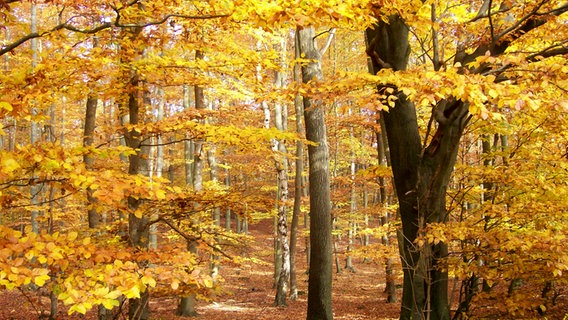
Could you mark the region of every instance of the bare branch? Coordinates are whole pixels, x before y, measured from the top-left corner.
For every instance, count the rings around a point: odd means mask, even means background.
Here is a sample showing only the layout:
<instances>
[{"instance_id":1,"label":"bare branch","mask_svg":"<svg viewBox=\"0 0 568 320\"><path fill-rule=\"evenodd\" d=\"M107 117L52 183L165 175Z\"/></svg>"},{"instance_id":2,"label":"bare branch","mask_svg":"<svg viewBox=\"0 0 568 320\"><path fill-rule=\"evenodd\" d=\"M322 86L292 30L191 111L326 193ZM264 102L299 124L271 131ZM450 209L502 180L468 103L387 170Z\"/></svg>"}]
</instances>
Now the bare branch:
<instances>
[{"instance_id":1,"label":"bare branch","mask_svg":"<svg viewBox=\"0 0 568 320\"><path fill-rule=\"evenodd\" d=\"M327 37L326 42L322 49L320 51L320 55L322 55L323 56L330 46L333 38L335 34L336 29L334 28L332 28L327 31L323 33L329 32L328 39ZM323 34L322 32L314 37L314 39Z\"/></svg>"},{"instance_id":2,"label":"bare branch","mask_svg":"<svg viewBox=\"0 0 568 320\"><path fill-rule=\"evenodd\" d=\"M161 217L156 220L152 221L152 223L163 222L187 241L190 242L196 241L200 239L201 239L201 237L191 236L184 232L174 224L162 217ZM215 246L205 241L204 242L205 244L213 250L227 258L232 260L233 258L222 250Z\"/></svg>"},{"instance_id":3,"label":"bare branch","mask_svg":"<svg viewBox=\"0 0 568 320\"><path fill-rule=\"evenodd\" d=\"M529 13L520 19L514 24L510 27L501 32L496 38L496 39L500 39L509 33L517 29L517 28L522 29L521 25L523 25L536 15L537 15L538 10L545 4L547 0L542 0L540 4L539 4Z\"/></svg>"},{"instance_id":4,"label":"bare branch","mask_svg":"<svg viewBox=\"0 0 568 320\"><path fill-rule=\"evenodd\" d=\"M115 22L108 22L91 29L81 29L70 24L72 18L65 22L57 25L50 29L40 33L31 33L26 35L10 44L3 46L0 50L0 56L12 51L21 45L32 39L41 37L46 35L63 29L78 33L89 34L93 34L112 27L123 28L144 28L150 26L159 25L163 24L171 18L178 18L192 20L201 19L199 20L221 18L229 17L229 14L211 15L193 15L173 14L169 14L158 20L137 24L124 24L120 23L121 16L119 11L126 7L117 8L112 7L116 14ZM135 0L130 2L127 6L133 5L139 1Z\"/></svg>"}]
</instances>

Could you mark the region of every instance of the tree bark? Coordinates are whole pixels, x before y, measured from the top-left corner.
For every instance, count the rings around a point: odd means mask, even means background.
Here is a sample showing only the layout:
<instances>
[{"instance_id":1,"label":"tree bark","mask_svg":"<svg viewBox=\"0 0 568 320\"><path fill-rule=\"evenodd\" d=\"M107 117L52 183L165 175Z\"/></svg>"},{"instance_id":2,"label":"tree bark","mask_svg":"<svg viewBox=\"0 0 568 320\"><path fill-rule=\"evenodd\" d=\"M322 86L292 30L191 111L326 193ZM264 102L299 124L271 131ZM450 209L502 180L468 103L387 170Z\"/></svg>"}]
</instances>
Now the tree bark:
<instances>
[{"instance_id":1,"label":"tree bark","mask_svg":"<svg viewBox=\"0 0 568 320\"><path fill-rule=\"evenodd\" d=\"M438 123L436 130L427 147L422 147L414 105L406 97L402 92L394 92L397 97L395 107L386 112L382 111L389 146L392 166L402 222L402 233L399 237L404 277L401 319L449 319L449 311L447 291L447 275L440 261L447 256L447 245L443 243L419 246L414 242L428 223L446 221L445 199L447 186L456 158L460 139L468 117L467 105L461 101L443 100L433 108L432 116ZM391 68L396 71L406 69L410 47L408 41L408 28L399 16L391 16L388 24L381 21L375 29L367 31L368 49L372 64L371 72L376 73L382 68Z\"/></svg>"},{"instance_id":2,"label":"tree bark","mask_svg":"<svg viewBox=\"0 0 568 320\"><path fill-rule=\"evenodd\" d=\"M83 144L86 148L92 146L94 141L94 133L96 125L96 112L98 101L97 97L94 95L89 95L86 104L86 110L84 130ZM100 216L96 209L96 198L93 197L94 190L89 187L87 190L88 214L88 218L89 228L95 228L99 226L100 222ZM83 160L87 170L93 170L94 158L88 153L84 153Z\"/></svg>"},{"instance_id":3,"label":"tree bark","mask_svg":"<svg viewBox=\"0 0 568 320\"><path fill-rule=\"evenodd\" d=\"M297 241L297 233L301 211L301 203L303 188L302 178L304 163L304 145L302 141L297 141L296 144L295 179L295 187L294 200L290 236L290 300L298 300L296 263ZM297 132L301 137L304 133L302 119L303 109L301 96L298 93L295 97L294 102L296 117L295 123ZM296 64L294 67L294 82L299 83L300 79L300 65ZM300 57L298 40L298 31L296 31L295 40L295 58L298 59Z\"/></svg>"},{"instance_id":4,"label":"tree bark","mask_svg":"<svg viewBox=\"0 0 568 320\"><path fill-rule=\"evenodd\" d=\"M128 233L131 246L144 250L148 248L149 233L148 224L149 220L147 216L137 217L134 213L143 201L129 196L128 201L128 207L131 213L128 216ZM140 148L141 138L139 133L134 130L130 130L125 136L127 144L130 148L137 150L135 154L129 155L129 167L128 174L135 175L147 172L147 165L146 160L147 152L146 148ZM150 318L149 303L149 292L146 290L140 294L140 299L129 299L129 320L146 320ZM130 91L128 95L128 105L130 124L135 125L141 122L139 118L140 113L137 87L139 82L138 75L134 74L130 84Z\"/></svg>"},{"instance_id":5,"label":"tree bark","mask_svg":"<svg viewBox=\"0 0 568 320\"><path fill-rule=\"evenodd\" d=\"M390 166L390 155L387 150L387 138L384 129L384 119L378 119L377 121L381 128L381 132L376 132L377 144L378 164L381 166ZM396 289L393 266L393 258L389 257L385 259L385 273L386 277L385 286L385 291L387 294L387 303L393 303L397 302ZM389 216L386 206L388 205L388 199L386 189L386 179L383 177L379 177L379 200L385 211L380 220L381 225L388 224ZM382 238L382 243L387 246L390 244L389 236L385 234Z\"/></svg>"},{"instance_id":6,"label":"tree bark","mask_svg":"<svg viewBox=\"0 0 568 320\"><path fill-rule=\"evenodd\" d=\"M290 247L288 233L288 224L287 220L288 214L288 208L286 204L289 196L288 179L288 161L286 155L287 151L285 141L274 141L275 165L277 173L277 179L279 195L277 230L281 252L281 266L276 288L275 305L280 306L285 306L290 284ZM287 112L287 108L279 102L274 105L274 112L275 126L278 130L283 132L287 130L287 123L288 117ZM285 61L286 43L284 37L281 37L280 46L280 64L283 70L286 68ZM283 72L278 71L275 75L275 86L282 89L285 81Z\"/></svg>"},{"instance_id":7,"label":"tree bark","mask_svg":"<svg viewBox=\"0 0 568 320\"><path fill-rule=\"evenodd\" d=\"M144 250L148 250L149 230L148 225L149 217L145 216L137 217L134 213L138 207L142 204L142 200L132 197L128 197L127 201L129 210L128 219L128 228L129 246ZM139 74L134 70L127 70L123 76L127 82L126 91L126 105L121 106L123 114L127 115L129 123L134 126L140 124L143 120L139 117L144 113L140 106L141 93L139 88L140 84ZM136 130L132 129L124 133L124 139L127 146L136 152L128 156L128 174L133 175L143 174L148 175L148 148L141 146L142 137ZM146 320L150 318L149 301L149 293L147 289L146 291L140 293L140 298L129 300L128 316L130 320ZM124 39L128 41L132 41L138 37L141 31L141 28L133 28L125 32ZM125 52L122 58L125 62L130 62L134 58ZM136 54L143 55L142 50Z\"/></svg>"},{"instance_id":8,"label":"tree bark","mask_svg":"<svg viewBox=\"0 0 568 320\"><path fill-rule=\"evenodd\" d=\"M308 302L307 319L312 320L320 319L325 320L333 319L331 300L332 278L331 203L330 198L329 157L325 119L325 110L322 102L311 97L304 95L304 116L306 128L306 138L316 145L308 145L309 165L310 220L310 235L311 251L308 290ZM302 67L302 79L304 83L321 81L323 77L321 65L321 54L315 45L315 30L312 26L298 30L300 54L311 61Z\"/></svg>"},{"instance_id":9,"label":"tree bark","mask_svg":"<svg viewBox=\"0 0 568 320\"><path fill-rule=\"evenodd\" d=\"M193 186L194 190L198 192L202 190L203 186L203 175L202 175L205 153L203 149L204 144L204 140L198 140L193 144L195 145L194 154L192 178ZM196 302L196 295L192 294L181 298L178 307L177 314L181 316L190 317L199 316L195 308ZM203 111L206 107L205 103L204 90L202 87L196 85L194 88L195 96L195 108ZM195 254L197 253L197 247L196 243L192 242L187 244L189 251ZM203 51L197 50L195 54L195 59L200 60L204 58Z\"/></svg>"},{"instance_id":10,"label":"tree bark","mask_svg":"<svg viewBox=\"0 0 568 320\"><path fill-rule=\"evenodd\" d=\"M42 184L33 184L30 189L31 203L33 207L39 206L40 200L40 195L42 188ZM30 130L30 142L32 145L38 143L41 135L39 125L34 118L32 120ZM30 11L30 28L32 33L37 32L37 4L32 3ZM37 39L33 38L30 42L32 56L31 63L32 70L36 67L38 62L38 48ZM31 212L31 222L32 232L39 233L39 223L38 219L40 214L40 210L34 209ZM39 112L37 107L33 106L31 112L32 117L36 116Z\"/></svg>"}]
</instances>

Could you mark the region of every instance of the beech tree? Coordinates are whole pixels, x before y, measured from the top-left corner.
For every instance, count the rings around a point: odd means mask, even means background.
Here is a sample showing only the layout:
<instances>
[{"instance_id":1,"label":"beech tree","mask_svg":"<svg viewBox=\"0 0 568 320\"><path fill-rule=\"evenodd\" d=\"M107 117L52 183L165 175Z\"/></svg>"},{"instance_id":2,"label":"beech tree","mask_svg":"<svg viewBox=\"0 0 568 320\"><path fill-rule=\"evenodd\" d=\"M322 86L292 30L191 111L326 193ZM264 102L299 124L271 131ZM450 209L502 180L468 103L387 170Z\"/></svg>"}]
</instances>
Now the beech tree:
<instances>
[{"instance_id":1,"label":"beech tree","mask_svg":"<svg viewBox=\"0 0 568 320\"><path fill-rule=\"evenodd\" d=\"M329 171L329 155L327 141L325 118L325 111L321 102L313 98L304 96L303 100L306 131L306 138L316 145L308 145L309 169L310 221L310 239L311 251L309 273L308 304L307 319L333 319L331 304L332 267L331 220L331 209ZM310 27L300 29L296 34L299 38L300 54L311 60L308 65L302 67L302 79L305 84L323 79L321 64L322 51L316 45L315 29Z\"/></svg>"},{"instance_id":2,"label":"beech tree","mask_svg":"<svg viewBox=\"0 0 568 320\"><path fill-rule=\"evenodd\" d=\"M455 163L463 131L474 114L487 119L492 102L501 106L505 104L506 88L492 88L493 84L519 82L519 75L507 73L516 64L503 62L507 56L515 56L516 63L524 64L534 62L537 55L543 59L567 52L562 45L563 38L551 39L552 45L531 47L529 55L522 55L510 50L541 28L546 29L548 24L556 24L554 17L568 10L568 6L549 1L527 4L514 3L498 10L491 1L485 1L485 5L480 8L477 16L469 21L463 21L463 25L473 24L477 21L490 30L485 35L475 34L474 39L456 39L458 43L452 61L442 56L438 37L442 34L451 38L452 33L445 34L443 29L433 28L424 52L431 60L433 71L427 74L435 78L437 72L447 78L449 87L434 87L447 89L447 92L437 92L434 98L425 102L433 104L428 127L423 139L420 134L415 103L409 98L420 85L393 81L387 74L404 74L408 67L412 50L409 33L411 26L420 18L412 20L412 15L425 6L398 12L385 10L377 25L367 31L367 51L372 64L371 72L379 77L378 91L387 97L385 110L381 112L388 141L402 224L402 231L399 238L404 275L404 281L401 319L449 319L447 267L444 262L448 254L447 243L439 240L425 243L417 240L426 235L428 224L445 223L449 217L446 207L446 192ZM459 79L462 75L466 79L483 79L486 83L487 96L481 98L461 89ZM440 21L436 2L430 5L432 23ZM443 10L451 11L449 4Z\"/></svg>"}]
</instances>

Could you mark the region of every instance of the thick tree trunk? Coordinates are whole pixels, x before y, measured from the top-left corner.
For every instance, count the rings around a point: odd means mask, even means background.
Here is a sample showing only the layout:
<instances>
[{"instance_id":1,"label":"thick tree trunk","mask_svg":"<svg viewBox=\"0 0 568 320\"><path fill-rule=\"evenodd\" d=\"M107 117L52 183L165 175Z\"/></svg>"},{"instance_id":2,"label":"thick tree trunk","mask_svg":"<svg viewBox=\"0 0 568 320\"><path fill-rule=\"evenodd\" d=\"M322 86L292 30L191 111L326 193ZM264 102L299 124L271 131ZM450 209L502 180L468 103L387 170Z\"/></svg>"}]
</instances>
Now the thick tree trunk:
<instances>
[{"instance_id":1,"label":"thick tree trunk","mask_svg":"<svg viewBox=\"0 0 568 320\"><path fill-rule=\"evenodd\" d=\"M308 302L307 319L312 320L319 319L326 320L333 319L331 300L332 278L331 204L330 198L329 159L325 119L325 110L321 102L310 97L304 96L304 114L306 129L306 138L316 144L308 146L309 162L310 218L310 237L311 249L308 290ZM315 44L315 30L312 26L299 30L298 34L300 41L300 53L312 61L302 67L302 78L304 83L324 79L321 67L321 54Z\"/></svg>"},{"instance_id":2,"label":"thick tree trunk","mask_svg":"<svg viewBox=\"0 0 568 320\"><path fill-rule=\"evenodd\" d=\"M447 291L447 273L439 266L440 260L447 256L447 245L443 243L432 245L426 244L420 247L414 243L416 239L428 223L446 221L445 199L447 186L456 158L460 139L468 117L467 105L460 101L442 101L433 108L432 116L438 124L436 130L427 147L423 149L418 129L415 107L401 92L395 92L397 98L395 107L386 112L382 112L389 144L391 160L402 222L402 234L399 238L404 277L401 319L449 319L449 311ZM408 28L398 16L392 16L388 24L381 21L375 29L367 31L368 51L372 64L372 72L376 73L382 68L391 68L395 70L406 70L410 48L408 41Z\"/></svg>"}]
</instances>

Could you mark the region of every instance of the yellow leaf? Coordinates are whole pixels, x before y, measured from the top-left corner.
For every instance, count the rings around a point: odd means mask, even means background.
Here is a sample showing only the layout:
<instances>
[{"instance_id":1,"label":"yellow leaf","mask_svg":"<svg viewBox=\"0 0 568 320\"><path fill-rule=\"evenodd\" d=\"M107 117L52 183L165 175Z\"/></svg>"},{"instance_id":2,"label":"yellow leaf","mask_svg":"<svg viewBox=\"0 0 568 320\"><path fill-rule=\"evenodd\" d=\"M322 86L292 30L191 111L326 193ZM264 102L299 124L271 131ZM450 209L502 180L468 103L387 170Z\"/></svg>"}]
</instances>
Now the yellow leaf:
<instances>
[{"instance_id":1,"label":"yellow leaf","mask_svg":"<svg viewBox=\"0 0 568 320\"><path fill-rule=\"evenodd\" d=\"M34 278L34 282L37 286L41 286L40 287L44 285L46 281L47 281L51 278L50 277L49 275L41 275Z\"/></svg>"},{"instance_id":2,"label":"yellow leaf","mask_svg":"<svg viewBox=\"0 0 568 320\"><path fill-rule=\"evenodd\" d=\"M81 303L81 304L71 306L69 309L68 314L70 315L74 313L75 312L77 312L82 314L86 314L87 310L86 306L85 305Z\"/></svg>"},{"instance_id":3,"label":"yellow leaf","mask_svg":"<svg viewBox=\"0 0 568 320\"><path fill-rule=\"evenodd\" d=\"M12 111L13 109L12 105L9 103L5 101L0 101L0 109L3 109L8 111Z\"/></svg>"},{"instance_id":4,"label":"yellow leaf","mask_svg":"<svg viewBox=\"0 0 568 320\"><path fill-rule=\"evenodd\" d=\"M140 298L140 290L138 286L136 286L138 285L134 286L125 292L124 295L129 299L136 298Z\"/></svg>"},{"instance_id":5,"label":"yellow leaf","mask_svg":"<svg viewBox=\"0 0 568 320\"><path fill-rule=\"evenodd\" d=\"M114 308L115 306L119 306L119 301L115 299L106 299L102 301L102 305L108 310L110 310Z\"/></svg>"},{"instance_id":6,"label":"yellow leaf","mask_svg":"<svg viewBox=\"0 0 568 320\"><path fill-rule=\"evenodd\" d=\"M6 158L2 159L2 167L4 171L10 173L20 168L22 168L21 167L17 161L12 158Z\"/></svg>"},{"instance_id":7,"label":"yellow leaf","mask_svg":"<svg viewBox=\"0 0 568 320\"><path fill-rule=\"evenodd\" d=\"M212 278L208 277L203 279L203 285L207 288L212 288L213 286L213 282Z\"/></svg>"},{"instance_id":8,"label":"yellow leaf","mask_svg":"<svg viewBox=\"0 0 568 320\"><path fill-rule=\"evenodd\" d=\"M154 278L146 276L143 276L141 279L142 283L150 286L151 287L155 287L156 285L156 280Z\"/></svg>"},{"instance_id":9,"label":"yellow leaf","mask_svg":"<svg viewBox=\"0 0 568 320\"><path fill-rule=\"evenodd\" d=\"M73 241L78 237L78 233L74 231L73 231L69 233L67 237L68 241Z\"/></svg>"},{"instance_id":10,"label":"yellow leaf","mask_svg":"<svg viewBox=\"0 0 568 320\"><path fill-rule=\"evenodd\" d=\"M43 255L40 255L38 258L38 263L39 261L42 265L43 264L47 262L47 258Z\"/></svg>"},{"instance_id":11,"label":"yellow leaf","mask_svg":"<svg viewBox=\"0 0 568 320\"><path fill-rule=\"evenodd\" d=\"M106 294L104 298L107 299L114 300L118 298L118 297L122 295L122 294L119 290L116 290L112 291L107 294Z\"/></svg>"},{"instance_id":12,"label":"yellow leaf","mask_svg":"<svg viewBox=\"0 0 568 320\"><path fill-rule=\"evenodd\" d=\"M106 296L109 292L109 288L107 287L99 287L94 291L94 295L99 296Z\"/></svg>"},{"instance_id":13,"label":"yellow leaf","mask_svg":"<svg viewBox=\"0 0 568 320\"><path fill-rule=\"evenodd\" d=\"M166 194L164 190L157 190L155 194L156 194L156 198L160 200L164 200L166 198Z\"/></svg>"},{"instance_id":14,"label":"yellow leaf","mask_svg":"<svg viewBox=\"0 0 568 320\"><path fill-rule=\"evenodd\" d=\"M173 281L172 279L171 286L171 287L173 290L177 290L179 287L179 280L175 279Z\"/></svg>"},{"instance_id":15,"label":"yellow leaf","mask_svg":"<svg viewBox=\"0 0 568 320\"><path fill-rule=\"evenodd\" d=\"M135 210L134 215L135 216L140 219L142 218L143 214L143 209L139 208Z\"/></svg>"}]
</instances>

